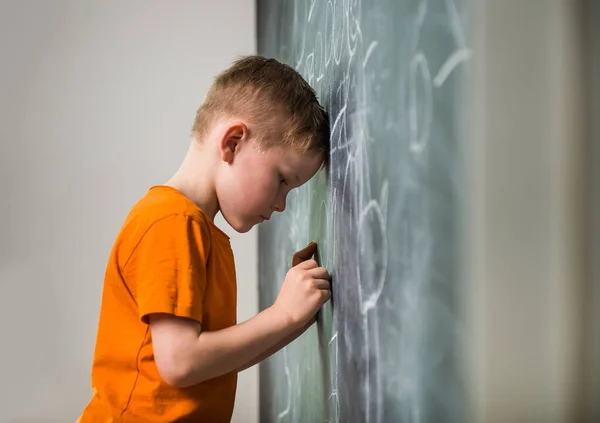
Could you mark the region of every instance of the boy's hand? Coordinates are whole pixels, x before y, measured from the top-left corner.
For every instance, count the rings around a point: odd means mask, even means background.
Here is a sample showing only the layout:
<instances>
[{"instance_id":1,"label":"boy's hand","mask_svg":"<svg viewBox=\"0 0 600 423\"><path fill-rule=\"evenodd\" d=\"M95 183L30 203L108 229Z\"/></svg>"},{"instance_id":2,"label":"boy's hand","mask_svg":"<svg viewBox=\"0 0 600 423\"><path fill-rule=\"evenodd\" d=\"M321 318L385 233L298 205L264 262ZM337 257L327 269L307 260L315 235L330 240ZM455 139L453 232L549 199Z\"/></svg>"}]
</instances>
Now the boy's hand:
<instances>
[{"instance_id":1,"label":"boy's hand","mask_svg":"<svg viewBox=\"0 0 600 423\"><path fill-rule=\"evenodd\" d=\"M311 243L304 249L294 255L293 263L294 267L289 270L274 306L283 312L290 320L292 325L298 327L302 327L312 319L323 304L329 300L331 296L330 285L331 278L327 270L323 267L319 267L317 261L309 258L316 252L316 243Z\"/></svg>"}]
</instances>

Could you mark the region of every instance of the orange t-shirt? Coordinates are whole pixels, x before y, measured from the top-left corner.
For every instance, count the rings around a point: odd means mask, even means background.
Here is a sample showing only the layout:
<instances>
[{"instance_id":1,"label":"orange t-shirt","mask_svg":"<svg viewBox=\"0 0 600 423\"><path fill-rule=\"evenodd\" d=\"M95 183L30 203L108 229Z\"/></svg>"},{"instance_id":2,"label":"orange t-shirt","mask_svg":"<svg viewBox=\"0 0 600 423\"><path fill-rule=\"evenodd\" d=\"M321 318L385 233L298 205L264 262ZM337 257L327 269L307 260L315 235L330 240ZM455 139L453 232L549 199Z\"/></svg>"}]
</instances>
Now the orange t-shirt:
<instances>
[{"instance_id":1,"label":"orange t-shirt","mask_svg":"<svg viewBox=\"0 0 600 423\"><path fill-rule=\"evenodd\" d=\"M167 313L196 320L201 323L203 331L216 331L236 324L236 279L233 255L228 236L214 225L196 205L175 189L167 186L153 186L133 208L124 223L113 247L106 270L98 330L92 369L92 383L93 397L77 422L84 423L208 422L213 423L230 422L234 403L237 379L236 371L187 388L174 388L161 379L155 363L148 315L152 313Z\"/></svg>"}]
</instances>

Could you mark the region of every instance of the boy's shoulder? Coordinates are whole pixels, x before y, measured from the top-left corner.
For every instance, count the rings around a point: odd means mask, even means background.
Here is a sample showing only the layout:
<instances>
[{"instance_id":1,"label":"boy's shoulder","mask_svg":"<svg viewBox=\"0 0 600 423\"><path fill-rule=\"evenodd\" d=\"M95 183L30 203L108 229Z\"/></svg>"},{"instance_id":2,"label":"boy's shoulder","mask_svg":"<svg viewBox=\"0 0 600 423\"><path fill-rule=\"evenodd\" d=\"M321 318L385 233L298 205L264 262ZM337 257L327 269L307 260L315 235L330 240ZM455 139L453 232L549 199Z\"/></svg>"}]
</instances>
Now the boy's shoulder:
<instances>
[{"instance_id":1,"label":"boy's shoulder","mask_svg":"<svg viewBox=\"0 0 600 423\"><path fill-rule=\"evenodd\" d=\"M150 187L144 196L139 199L132 209L130 213L134 215L142 214L159 218L176 213L188 215L194 218L200 218L205 219L204 215L197 205L196 205L175 188L167 185L156 185Z\"/></svg>"},{"instance_id":2,"label":"boy's shoulder","mask_svg":"<svg viewBox=\"0 0 600 423\"><path fill-rule=\"evenodd\" d=\"M196 222L205 232L209 232L210 225L207 218L200 208L175 188L165 185L157 185L149 188L145 195L137 201L130 211L123 225L122 231L128 232L131 236L132 229L136 229L132 232L143 233L156 223L170 217L174 217L181 218L181 222L192 220Z\"/></svg>"}]
</instances>

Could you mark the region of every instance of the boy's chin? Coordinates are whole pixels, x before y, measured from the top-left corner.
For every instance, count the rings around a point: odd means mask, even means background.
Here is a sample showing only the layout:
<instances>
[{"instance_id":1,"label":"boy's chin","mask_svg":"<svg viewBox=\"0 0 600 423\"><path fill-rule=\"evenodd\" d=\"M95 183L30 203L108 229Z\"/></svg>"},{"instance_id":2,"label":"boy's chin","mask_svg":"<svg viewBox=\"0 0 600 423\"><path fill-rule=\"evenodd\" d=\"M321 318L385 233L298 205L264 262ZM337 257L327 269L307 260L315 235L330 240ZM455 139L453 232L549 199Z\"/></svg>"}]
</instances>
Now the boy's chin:
<instances>
[{"instance_id":1,"label":"boy's chin","mask_svg":"<svg viewBox=\"0 0 600 423\"><path fill-rule=\"evenodd\" d=\"M222 213L223 217L232 229L239 233L246 233L250 231L255 225L259 224L263 220L253 219L249 217L239 216L234 215L229 217Z\"/></svg>"},{"instance_id":2,"label":"boy's chin","mask_svg":"<svg viewBox=\"0 0 600 423\"><path fill-rule=\"evenodd\" d=\"M246 225L238 227L234 227L234 230L239 233L246 233L250 231L253 228L254 224L250 224Z\"/></svg>"},{"instance_id":3,"label":"boy's chin","mask_svg":"<svg viewBox=\"0 0 600 423\"><path fill-rule=\"evenodd\" d=\"M240 221L232 222L228 222L230 225L236 232L241 233L246 233L250 231L257 223L255 222L251 222L243 220L238 220Z\"/></svg>"}]
</instances>

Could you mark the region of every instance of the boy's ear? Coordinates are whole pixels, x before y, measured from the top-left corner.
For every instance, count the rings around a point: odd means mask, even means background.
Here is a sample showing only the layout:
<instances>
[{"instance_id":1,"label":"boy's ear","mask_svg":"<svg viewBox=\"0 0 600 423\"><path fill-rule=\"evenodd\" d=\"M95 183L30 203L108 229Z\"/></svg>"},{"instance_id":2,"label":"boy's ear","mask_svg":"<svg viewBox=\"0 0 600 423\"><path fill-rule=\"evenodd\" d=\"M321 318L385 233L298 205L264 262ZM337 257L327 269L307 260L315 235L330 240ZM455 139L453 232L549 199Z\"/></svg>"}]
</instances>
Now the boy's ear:
<instances>
[{"instance_id":1,"label":"boy's ear","mask_svg":"<svg viewBox=\"0 0 600 423\"><path fill-rule=\"evenodd\" d=\"M246 124L242 122L234 122L227 127L223 133L220 144L220 151L222 160L232 164L235 155L239 150L241 143L244 143L248 139L249 133Z\"/></svg>"}]
</instances>

